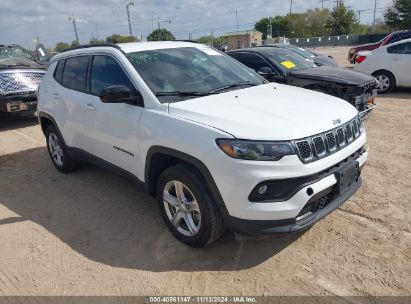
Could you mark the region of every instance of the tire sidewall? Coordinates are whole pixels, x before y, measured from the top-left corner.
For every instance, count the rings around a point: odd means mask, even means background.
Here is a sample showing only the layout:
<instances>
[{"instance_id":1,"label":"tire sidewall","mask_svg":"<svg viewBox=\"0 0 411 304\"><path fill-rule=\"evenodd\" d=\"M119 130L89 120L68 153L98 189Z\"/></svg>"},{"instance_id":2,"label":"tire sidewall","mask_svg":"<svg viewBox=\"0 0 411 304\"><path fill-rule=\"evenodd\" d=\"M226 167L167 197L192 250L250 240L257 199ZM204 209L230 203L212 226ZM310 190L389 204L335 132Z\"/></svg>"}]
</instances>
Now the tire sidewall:
<instances>
[{"instance_id":1,"label":"tire sidewall","mask_svg":"<svg viewBox=\"0 0 411 304\"><path fill-rule=\"evenodd\" d=\"M166 224L172 233L177 239L186 244L193 247L201 247L207 244L212 234L212 225L210 208L210 204L212 204L211 197L207 188L200 175L189 171L183 166L175 166L165 170L163 174L160 177L157 188L157 199L161 214ZM177 231L170 221L166 213L163 201L163 193L166 183L172 180L176 180L185 184L193 194L195 197L199 206L201 215L201 225L199 231L195 236L191 237L186 236Z\"/></svg>"},{"instance_id":2,"label":"tire sidewall","mask_svg":"<svg viewBox=\"0 0 411 304\"><path fill-rule=\"evenodd\" d=\"M68 155L65 145L65 144L62 138L57 130L54 126L49 126L46 130L46 138L47 150L51 160L56 169L64 174L66 171ZM55 134L58 139L63 152L63 165L59 166L55 161L51 154L50 148L49 145L49 138L50 134Z\"/></svg>"}]
</instances>

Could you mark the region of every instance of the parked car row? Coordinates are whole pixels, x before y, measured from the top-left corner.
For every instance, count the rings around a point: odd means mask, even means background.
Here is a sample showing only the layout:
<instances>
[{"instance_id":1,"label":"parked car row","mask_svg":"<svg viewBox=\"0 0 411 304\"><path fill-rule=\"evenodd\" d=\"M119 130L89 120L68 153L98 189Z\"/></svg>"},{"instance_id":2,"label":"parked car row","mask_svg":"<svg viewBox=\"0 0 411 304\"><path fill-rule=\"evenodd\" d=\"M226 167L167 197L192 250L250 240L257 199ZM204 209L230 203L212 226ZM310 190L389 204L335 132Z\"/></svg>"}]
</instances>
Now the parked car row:
<instances>
[{"instance_id":1,"label":"parked car row","mask_svg":"<svg viewBox=\"0 0 411 304\"><path fill-rule=\"evenodd\" d=\"M247 64L249 59L255 69L268 79L273 79L282 83L270 83L256 72L223 53L204 45L184 42L142 42L114 45L99 45L79 47L54 56L39 88L39 122L46 138L49 156L56 169L65 174L79 169L81 162L91 162L114 170L141 182L152 196L156 197L163 219L173 235L183 243L196 247L204 246L216 240L227 230L248 235L273 234L290 234L305 230L335 210L357 191L361 184L361 170L367 160L366 135L362 120L357 110L346 101L331 95L341 96L352 102L342 91L360 99L357 108L366 99L371 98L375 79L359 73L347 74L338 69L338 76L329 71L332 67L317 67L291 51L279 48L259 48L228 53ZM335 88L337 93L322 94L315 91L328 87ZM311 91L301 88L309 84L314 86ZM371 88L368 92L364 85L368 82Z\"/></svg>"},{"instance_id":2,"label":"parked car row","mask_svg":"<svg viewBox=\"0 0 411 304\"><path fill-rule=\"evenodd\" d=\"M360 112L367 111L373 106L377 92L376 88L378 83L374 77L346 69L340 68L333 66L318 66L314 62L305 60L303 57L287 48L275 47L260 47L256 48L241 49L227 52L227 54L249 67L271 82L282 83L316 91L344 99L357 108Z\"/></svg>"},{"instance_id":3,"label":"parked car row","mask_svg":"<svg viewBox=\"0 0 411 304\"><path fill-rule=\"evenodd\" d=\"M371 51L376 49L402 40L411 38L411 29L407 30L404 30L391 33L378 42L361 45L354 47L349 50L348 57L348 61L353 64L355 63L359 52L362 51Z\"/></svg>"}]
</instances>

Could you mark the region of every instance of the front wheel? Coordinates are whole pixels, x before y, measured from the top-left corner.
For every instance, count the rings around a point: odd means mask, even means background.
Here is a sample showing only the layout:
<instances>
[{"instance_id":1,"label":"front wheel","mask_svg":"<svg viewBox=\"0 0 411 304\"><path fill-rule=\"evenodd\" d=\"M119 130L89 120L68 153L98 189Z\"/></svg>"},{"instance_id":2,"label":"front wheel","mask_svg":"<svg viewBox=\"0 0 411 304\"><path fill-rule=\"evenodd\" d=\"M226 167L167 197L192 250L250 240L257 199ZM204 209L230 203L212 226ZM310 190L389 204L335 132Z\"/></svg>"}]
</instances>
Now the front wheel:
<instances>
[{"instance_id":1,"label":"front wheel","mask_svg":"<svg viewBox=\"0 0 411 304\"><path fill-rule=\"evenodd\" d=\"M210 194L208 188L201 175L195 169L188 165L183 164L179 164L165 170L160 177L157 189L157 198L161 213L166 224L175 237L182 242L193 247L201 247L211 243L216 240L223 234L225 230L222 218L215 203Z\"/></svg>"},{"instance_id":2,"label":"front wheel","mask_svg":"<svg viewBox=\"0 0 411 304\"><path fill-rule=\"evenodd\" d=\"M394 89L395 85L395 78L393 74L387 71L380 71L373 74L373 76L378 80L379 84L377 88L378 93L383 94L391 92Z\"/></svg>"}]
</instances>

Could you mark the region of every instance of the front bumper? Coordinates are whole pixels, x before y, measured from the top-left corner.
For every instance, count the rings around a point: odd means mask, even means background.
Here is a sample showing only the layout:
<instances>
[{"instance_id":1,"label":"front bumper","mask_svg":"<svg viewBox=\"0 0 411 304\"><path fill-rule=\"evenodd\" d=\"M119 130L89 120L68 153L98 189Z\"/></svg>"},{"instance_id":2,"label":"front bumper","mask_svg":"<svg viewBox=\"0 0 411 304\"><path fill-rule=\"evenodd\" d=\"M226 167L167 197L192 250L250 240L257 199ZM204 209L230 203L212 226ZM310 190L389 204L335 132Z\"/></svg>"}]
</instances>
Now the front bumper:
<instances>
[{"instance_id":1,"label":"front bumper","mask_svg":"<svg viewBox=\"0 0 411 304\"><path fill-rule=\"evenodd\" d=\"M243 234L254 236L268 234L291 234L300 232L307 229L342 205L347 200L359 189L362 183L361 177L346 190L341 194L338 193L337 186L337 178L334 173L340 168L351 162L358 162L358 166L362 168L367 160L368 153L364 148L329 170L330 174L324 174L320 175L319 179L307 185L295 194L290 200L306 201L296 217L287 219L277 220L252 220L242 219L230 216L226 220L227 227L232 231ZM307 195L307 189L311 189L313 194Z\"/></svg>"},{"instance_id":2,"label":"front bumper","mask_svg":"<svg viewBox=\"0 0 411 304\"><path fill-rule=\"evenodd\" d=\"M35 112L37 109L37 97L35 92L30 92L26 93L20 93L5 95L0 95L0 112L12 113Z\"/></svg>"}]
</instances>

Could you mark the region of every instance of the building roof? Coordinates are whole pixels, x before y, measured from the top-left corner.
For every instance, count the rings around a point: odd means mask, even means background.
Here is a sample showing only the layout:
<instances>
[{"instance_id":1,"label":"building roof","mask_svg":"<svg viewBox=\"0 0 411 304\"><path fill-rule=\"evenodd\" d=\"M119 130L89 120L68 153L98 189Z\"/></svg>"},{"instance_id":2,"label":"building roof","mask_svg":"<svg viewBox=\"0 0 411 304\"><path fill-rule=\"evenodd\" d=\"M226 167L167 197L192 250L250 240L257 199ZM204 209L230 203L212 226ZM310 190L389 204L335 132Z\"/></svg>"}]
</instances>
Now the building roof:
<instances>
[{"instance_id":1,"label":"building roof","mask_svg":"<svg viewBox=\"0 0 411 304\"><path fill-rule=\"evenodd\" d=\"M226 34L221 35L221 37L227 37L232 36L243 35L259 33L263 34L262 33L254 29L251 30L230 32L224 33Z\"/></svg>"}]
</instances>

